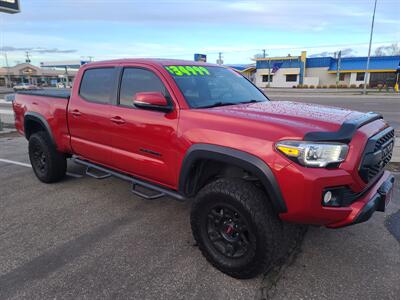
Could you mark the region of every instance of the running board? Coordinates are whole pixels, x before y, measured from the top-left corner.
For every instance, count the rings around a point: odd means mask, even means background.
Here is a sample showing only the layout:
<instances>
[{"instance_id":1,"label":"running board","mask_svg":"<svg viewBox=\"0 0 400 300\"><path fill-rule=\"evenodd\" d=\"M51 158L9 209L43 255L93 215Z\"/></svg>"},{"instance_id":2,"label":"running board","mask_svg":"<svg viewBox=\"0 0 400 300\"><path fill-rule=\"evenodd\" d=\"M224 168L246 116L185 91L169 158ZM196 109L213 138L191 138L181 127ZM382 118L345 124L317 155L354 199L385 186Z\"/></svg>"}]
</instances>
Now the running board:
<instances>
[{"instance_id":1,"label":"running board","mask_svg":"<svg viewBox=\"0 0 400 300\"><path fill-rule=\"evenodd\" d=\"M109 173L101 172L105 174L103 175L99 175L92 171L98 171L98 169L96 169L90 166L87 166L86 169L86 175L96 179L105 179L110 177L113 176Z\"/></svg>"},{"instance_id":2,"label":"running board","mask_svg":"<svg viewBox=\"0 0 400 300\"><path fill-rule=\"evenodd\" d=\"M86 173L87 175L97 179L104 179L113 176L132 183L132 187L131 192L140 197L148 200L152 200L157 199L164 196L169 196L174 198L179 201L184 201L187 199L180 194L174 191L144 181L133 177L124 173L119 172L90 162L79 158L73 158L74 162L81 165L86 166ZM156 192L157 193L153 195L149 195L144 193L137 190L137 187L142 187L142 188ZM93 170L99 171L105 174L103 175L94 174Z\"/></svg>"}]
</instances>

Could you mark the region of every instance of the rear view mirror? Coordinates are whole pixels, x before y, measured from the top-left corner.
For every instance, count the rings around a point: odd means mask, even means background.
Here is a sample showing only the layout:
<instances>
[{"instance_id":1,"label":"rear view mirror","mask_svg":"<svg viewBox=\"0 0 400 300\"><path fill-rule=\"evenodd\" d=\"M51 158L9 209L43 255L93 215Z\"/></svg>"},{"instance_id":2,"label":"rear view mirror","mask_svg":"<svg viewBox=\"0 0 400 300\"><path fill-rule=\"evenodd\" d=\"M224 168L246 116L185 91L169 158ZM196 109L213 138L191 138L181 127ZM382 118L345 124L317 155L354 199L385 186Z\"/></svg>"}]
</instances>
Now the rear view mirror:
<instances>
[{"instance_id":1,"label":"rear view mirror","mask_svg":"<svg viewBox=\"0 0 400 300\"><path fill-rule=\"evenodd\" d=\"M135 94L133 101L134 106L138 107L139 108L158 111L169 112L172 110L172 107L168 102L164 95L160 92L140 92Z\"/></svg>"}]
</instances>

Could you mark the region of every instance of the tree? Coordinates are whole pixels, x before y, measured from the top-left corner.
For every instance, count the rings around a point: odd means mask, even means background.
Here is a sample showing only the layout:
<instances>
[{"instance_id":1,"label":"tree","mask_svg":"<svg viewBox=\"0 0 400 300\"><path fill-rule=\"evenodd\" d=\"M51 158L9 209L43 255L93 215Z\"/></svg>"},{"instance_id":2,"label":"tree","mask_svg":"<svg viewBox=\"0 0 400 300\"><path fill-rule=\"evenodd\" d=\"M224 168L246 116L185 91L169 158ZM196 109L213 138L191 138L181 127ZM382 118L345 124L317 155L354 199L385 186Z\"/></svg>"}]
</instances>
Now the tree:
<instances>
[{"instance_id":1,"label":"tree","mask_svg":"<svg viewBox=\"0 0 400 300\"><path fill-rule=\"evenodd\" d=\"M387 56L400 55L400 46L398 43L394 43L388 46L381 46L377 48L376 47L375 54L377 56Z\"/></svg>"},{"instance_id":2,"label":"tree","mask_svg":"<svg viewBox=\"0 0 400 300\"><path fill-rule=\"evenodd\" d=\"M264 57L262 53L257 53L259 54L255 54L253 58L254 59L263 58Z\"/></svg>"}]
</instances>

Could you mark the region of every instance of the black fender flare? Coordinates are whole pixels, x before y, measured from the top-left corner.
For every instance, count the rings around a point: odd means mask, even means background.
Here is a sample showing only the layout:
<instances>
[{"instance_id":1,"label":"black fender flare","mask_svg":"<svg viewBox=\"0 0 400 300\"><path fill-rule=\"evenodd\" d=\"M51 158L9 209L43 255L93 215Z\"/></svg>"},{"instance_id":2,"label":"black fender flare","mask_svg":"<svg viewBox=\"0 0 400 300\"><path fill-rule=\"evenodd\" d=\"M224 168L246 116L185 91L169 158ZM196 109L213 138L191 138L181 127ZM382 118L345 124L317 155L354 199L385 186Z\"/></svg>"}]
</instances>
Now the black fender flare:
<instances>
[{"instance_id":1,"label":"black fender flare","mask_svg":"<svg viewBox=\"0 0 400 300\"><path fill-rule=\"evenodd\" d=\"M51 129L47 121L44 116L38 113L34 112L26 112L24 116L24 130L25 136L29 141L29 137L28 134L29 130L27 127L27 123L28 125L29 121L33 121L40 124L45 130L46 132L49 136L54 146L56 145L55 142Z\"/></svg>"},{"instance_id":2,"label":"black fender flare","mask_svg":"<svg viewBox=\"0 0 400 300\"><path fill-rule=\"evenodd\" d=\"M203 159L212 160L229 164L239 167L251 173L259 178L267 193L276 212L281 213L287 212L287 208L278 184L272 171L268 165L259 158L249 153L227 147L209 144L195 144L190 147L186 153L183 161L179 178L179 191L181 194L185 194L185 189L186 181L194 164L199 160Z\"/></svg>"}]
</instances>

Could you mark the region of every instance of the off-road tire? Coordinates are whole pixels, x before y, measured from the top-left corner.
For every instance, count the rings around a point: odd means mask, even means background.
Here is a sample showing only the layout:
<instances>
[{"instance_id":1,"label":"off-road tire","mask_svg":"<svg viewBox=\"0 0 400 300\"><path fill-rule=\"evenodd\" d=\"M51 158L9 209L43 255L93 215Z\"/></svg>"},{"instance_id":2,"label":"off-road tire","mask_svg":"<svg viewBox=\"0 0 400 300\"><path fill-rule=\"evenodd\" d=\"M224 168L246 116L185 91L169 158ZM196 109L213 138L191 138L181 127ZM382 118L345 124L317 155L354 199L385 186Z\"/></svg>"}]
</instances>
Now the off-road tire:
<instances>
[{"instance_id":1,"label":"off-road tire","mask_svg":"<svg viewBox=\"0 0 400 300\"><path fill-rule=\"evenodd\" d=\"M193 235L202 253L211 264L221 271L233 277L242 279L255 277L259 274L267 271L273 265L280 242L280 237L282 230L282 224L277 215L273 210L271 205L267 196L262 190L252 183L241 179L231 178L222 178L205 185L198 194L193 203L191 213L191 224ZM208 223L209 213L215 206L220 204L229 206L236 210L245 221L251 231L254 238L245 256L240 258L233 258L225 256L219 252L213 244L209 235Z\"/></svg>"},{"instance_id":2,"label":"off-road tire","mask_svg":"<svg viewBox=\"0 0 400 300\"><path fill-rule=\"evenodd\" d=\"M66 173L67 165L66 156L62 153L58 152L56 148L46 132L40 131L31 135L29 139L29 156L32 167L35 174L39 180L45 183L51 183L59 181L64 177ZM37 156L40 151L40 158Z\"/></svg>"}]
</instances>

